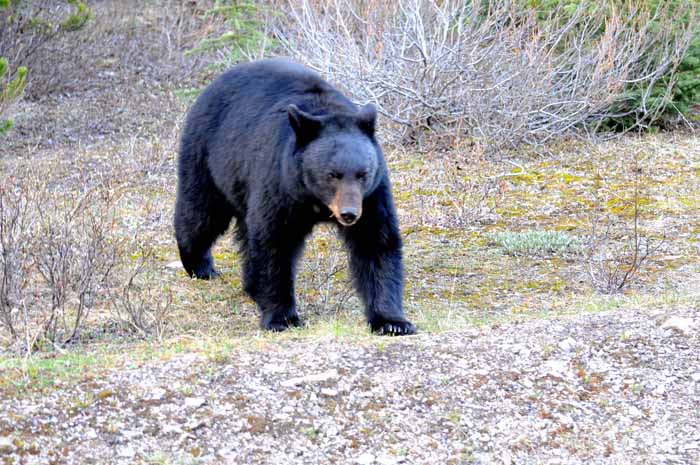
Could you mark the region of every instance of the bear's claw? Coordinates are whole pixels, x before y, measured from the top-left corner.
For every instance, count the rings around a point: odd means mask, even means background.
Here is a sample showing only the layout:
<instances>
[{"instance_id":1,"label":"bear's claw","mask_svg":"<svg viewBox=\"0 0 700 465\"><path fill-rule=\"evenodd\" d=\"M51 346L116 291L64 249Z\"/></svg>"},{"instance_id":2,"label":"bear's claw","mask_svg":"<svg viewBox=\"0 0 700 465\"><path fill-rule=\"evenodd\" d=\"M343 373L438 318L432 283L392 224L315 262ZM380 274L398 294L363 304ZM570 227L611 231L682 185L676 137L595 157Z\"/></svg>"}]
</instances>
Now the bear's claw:
<instances>
[{"instance_id":1,"label":"bear's claw","mask_svg":"<svg viewBox=\"0 0 700 465\"><path fill-rule=\"evenodd\" d=\"M213 268L210 268L201 270L196 270L191 274L198 279L203 280L210 280L215 279L221 276L220 273Z\"/></svg>"},{"instance_id":2,"label":"bear's claw","mask_svg":"<svg viewBox=\"0 0 700 465\"><path fill-rule=\"evenodd\" d=\"M394 336L411 335L416 333L416 329L415 325L408 321L385 321L378 324L372 325L372 331L380 335L389 335Z\"/></svg>"},{"instance_id":3,"label":"bear's claw","mask_svg":"<svg viewBox=\"0 0 700 465\"><path fill-rule=\"evenodd\" d=\"M262 321L262 327L266 330L274 332L279 332L284 331L291 327L303 327L303 322L298 315L294 315L287 317L282 316L280 317L274 317L269 321Z\"/></svg>"}]
</instances>

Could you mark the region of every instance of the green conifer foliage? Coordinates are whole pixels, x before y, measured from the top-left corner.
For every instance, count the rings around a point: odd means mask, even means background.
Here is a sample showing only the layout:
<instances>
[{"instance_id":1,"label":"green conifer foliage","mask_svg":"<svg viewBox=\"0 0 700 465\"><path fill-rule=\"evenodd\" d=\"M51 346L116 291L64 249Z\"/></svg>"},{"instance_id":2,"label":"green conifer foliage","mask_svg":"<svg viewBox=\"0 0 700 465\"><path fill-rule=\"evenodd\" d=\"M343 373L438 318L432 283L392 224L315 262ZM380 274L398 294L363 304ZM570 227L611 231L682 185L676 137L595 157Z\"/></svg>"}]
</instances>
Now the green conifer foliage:
<instances>
[{"instance_id":1,"label":"green conifer foliage","mask_svg":"<svg viewBox=\"0 0 700 465\"><path fill-rule=\"evenodd\" d=\"M0 136L13 127L9 112L11 104L22 98L27 82L28 68L31 64L32 57L36 51L57 38L59 34L75 31L82 29L90 17L91 12L81 0L65 0L61 2L53 0L0 0ZM61 3L70 5L70 11L60 10Z\"/></svg>"}]
</instances>

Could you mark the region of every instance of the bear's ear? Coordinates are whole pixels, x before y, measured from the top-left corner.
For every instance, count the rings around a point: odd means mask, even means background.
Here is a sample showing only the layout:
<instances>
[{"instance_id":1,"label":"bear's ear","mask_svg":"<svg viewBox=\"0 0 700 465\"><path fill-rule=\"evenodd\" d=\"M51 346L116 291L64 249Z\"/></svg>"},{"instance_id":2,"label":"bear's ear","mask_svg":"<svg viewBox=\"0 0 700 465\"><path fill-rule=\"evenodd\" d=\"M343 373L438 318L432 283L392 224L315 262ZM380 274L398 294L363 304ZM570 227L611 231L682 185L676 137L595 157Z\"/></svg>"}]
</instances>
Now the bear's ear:
<instances>
[{"instance_id":1,"label":"bear's ear","mask_svg":"<svg viewBox=\"0 0 700 465\"><path fill-rule=\"evenodd\" d=\"M320 131L322 126L322 121L321 119L301 110L295 104L290 104L288 107L288 116L290 124L296 135L298 143L305 143L316 137Z\"/></svg>"},{"instance_id":2,"label":"bear's ear","mask_svg":"<svg viewBox=\"0 0 700 465\"><path fill-rule=\"evenodd\" d=\"M376 125L377 113L375 106L372 104L367 104L359 109L357 120L358 119L358 126L368 135L373 136L375 132Z\"/></svg>"}]
</instances>

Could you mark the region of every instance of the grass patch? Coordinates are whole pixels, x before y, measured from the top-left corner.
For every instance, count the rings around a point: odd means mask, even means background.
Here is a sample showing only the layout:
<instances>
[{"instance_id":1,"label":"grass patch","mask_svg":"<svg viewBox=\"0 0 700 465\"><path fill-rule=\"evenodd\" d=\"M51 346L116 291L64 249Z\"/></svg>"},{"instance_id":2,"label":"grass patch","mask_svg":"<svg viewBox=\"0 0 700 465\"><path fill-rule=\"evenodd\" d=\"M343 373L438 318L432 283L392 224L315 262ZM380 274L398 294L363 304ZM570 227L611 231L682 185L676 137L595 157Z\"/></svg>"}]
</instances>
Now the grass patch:
<instances>
[{"instance_id":1,"label":"grass patch","mask_svg":"<svg viewBox=\"0 0 700 465\"><path fill-rule=\"evenodd\" d=\"M112 365L109 361L110 356L104 353L92 352L88 353L81 351L67 351L60 354L53 353L45 357L21 357L0 359L0 372L4 373L0 380L0 389L9 392L21 392L31 388L33 390L44 390L66 382L76 381L85 377L95 369Z\"/></svg>"},{"instance_id":2,"label":"grass patch","mask_svg":"<svg viewBox=\"0 0 700 465\"><path fill-rule=\"evenodd\" d=\"M575 253L581 250L580 240L562 231L533 230L535 231L515 232L508 231L497 233L490 235L491 244L498 246L508 255L517 257L522 256L539 257L543 257L555 255L561 255L565 253Z\"/></svg>"},{"instance_id":3,"label":"grass patch","mask_svg":"<svg viewBox=\"0 0 700 465\"><path fill-rule=\"evenodd\" d=\"M29 357L0 357L0 396L21 397L28 392L50 392L58 386L64 387L102 376L110 370L135 368L150 362L165 361L188 354L199 354L202 363L227 364L240 350L265 353L283 350L286 344L334 340L349 344L376 345L380 351L399 339L373 335L358 314L340 314L316 320L307 326L280 333L253 331L242 336L229 333L213 335L179 336L156 342L150 341L126 345L117 343L98 346L77 347L60 352L39 353ZM407 314L418 326L420 334L436 334L537 319L561 318L612 311L632 311L642 309L672 308L694 305L700 296L697 292L683 293L667 293L662 294L606 295L591 294L576 296L567 296L548 302L547 306L530 305L527 312L499 311L487 308L475 309L458 302L432 302L428 305L407 305Z\"/></svg>"}]
</instances>

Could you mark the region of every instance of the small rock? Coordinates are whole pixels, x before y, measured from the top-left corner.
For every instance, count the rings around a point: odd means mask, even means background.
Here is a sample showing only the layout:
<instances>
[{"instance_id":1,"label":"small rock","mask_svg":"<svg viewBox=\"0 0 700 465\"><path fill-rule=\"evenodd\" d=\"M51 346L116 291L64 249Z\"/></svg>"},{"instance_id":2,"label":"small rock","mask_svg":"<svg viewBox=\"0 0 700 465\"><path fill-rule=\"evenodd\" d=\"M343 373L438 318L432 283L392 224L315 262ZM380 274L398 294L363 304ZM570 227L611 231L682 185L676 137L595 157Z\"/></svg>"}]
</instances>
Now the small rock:
<instances>
[{"instance_id":1,"label":"small rock","mask_svg":"<svg viewBox=\"0 0 700 465\"><path fill-rule=\"evenodd\" d=\"M525 346L522 346L518 347L516 354L522 357L529 357L532 351L527 347Z\"/></svg>"},{"instance_id":2,"label":"small rock","mask_svg":"<svg viewBox=\"0 0 700 465\"><path fill-rule=\"evenodd\" d=\"M174 270L178 270L182 268L182 263L179 261L174 261L167 263L165 266L166 269Z\"/></svg>"},{"instance_id":3,"label":"small rock","mask_svg":"<svg viewBox=\"0 0 700 465\"><path fill-rule=\"evenodd\" d=\"M183 433L183 429L179 425L175 424L167 424L169 425L165 425L162 429L162 433L165 434L181 434Z\"/></svg>"},{"instance_id":4,"label":"small rock","mask_svg":"<svg viewBox=\"0 0 700 465\"><path fill-rule=\"evenodd\" d=\"M568 368L568 364L566 361L556 360L551 360L544 363L548 374L556 376L563 376L567 374Z\"/></svg>"},{"instance_id":5,"label":"small rock","mask_svg":"<svg viewBox=\"0 0 700 465\"><path fill-rule=\"evenodd\" d=\"M206 399L199 397L189 397L185 399L185 407L197 409L206 404Z\"/></svg>"},{"instance_id":6,"label":"small rock","mask_svg":"<svg viewBox=\"0 0 700 465\"><path fill-rule=\"evenodd\" d=\"M188 363L194 363L201 362L205 361L205 357L201 355L194 353L190 353L183 355L180 360L183 362Z\"/></svg>"},{"instance_id":7,"label":"small rock","mask_svg":"<svg viewBox=\"0 0 700 465\"><path fill-rule=\"evenodd\" d=\"M225 404L221 405L218 405L214 408L212 412L213 416L229 416L233 409L234 410L230 404Z\"/></svg>"},{"instance_id":8,"label":"small rock","mask_svg":"<svg viewBox=\"0 0 700 465\"><path fill-rule=\"evenodd\" d=\"M657 396L663 396L666 391L666 390L664 385L660 385L653 389L652 393Z\"/></svg>"},{"instance_id":9,"label":"small rock","mask_svg":"<svg viewBox=\"0 0 700 465\"><path fill-rule=\"evenodd\" d=\"M696 373L691 374L691 379L695 382L700 382L700 372L696 372Z\"/></svg>"},{"instance_id":10,"label":"small rock","mask_svg":"<svg viewBox=\"0 0 700 465\"><path fill-rule=\"evenodd\" d=\"M208 424L206 420L202 419L192 419L186 423L185 428L186 430L190 431L194 431L200 428L202 428L208 426Z\"/></svg>"},{"instance_id":11,"label":"small rock","mask_svg":"<svg viewBox=\"0 0 700 465\"><path fill-rule=\"evenodd\" d=\"M235 455L234 450L231 448L225 447L218 450L217 449L216 456L217 456L221 458L228 459L233 458Z\"/></svg>"},{"instance_id":12,"label":"small rock","mask_svg":"<svg viewBox=\"0 0 700 465\"><path fill-rule=\"evenodd\" d=\"M492 454L485 452L474 452L473 455L473 463L480 465L484 465L489 464L496 463L496 458ZM454 458L458 460L457 456ZM553 462L548 462L549 464Z\"/></svg>"},{"instance_id":13,"label":"small rock","mask_svg":"<svg viewBox=\"0 0 700 465\"><path fill-rule=\"evenodd\" d=\"M605 373L611 370L611 365L605 360L601 358L595 358L588 361L587 366L587 371L594 373Z\"/></svg>"},{"instance_id":14,"label":"small rock","mask_svg":"<svg viewBox=\"0 0 700 465\"><path fill-rule=\"evenodd\" d=\"M508 417L498 420L496 427L498 431L509 431L512 427L512 419ZM453 449L457 451L461 451L465 446L461 443L457 442L453 444Z\"/></svg>"},{"instance_id":15,"label":"small rock","mask_svg":"<svg viewBox=\"0 0 700 465\"><path fill-rule=\"evenodd\" d=\"M119 457L129 458L133 458L136 454L136 452L134 448L130 446L126 446L121 448L117 451Z\"/></svg>"},{"instance_id":16,"label":"small rock","mask_svg":"<svg viewBox=\"0 0 700 465\"><path fill-rule=\"evenodd\" d=\"M380 465L395 465L399 463L398 459L394 457L387 455L381 455L383 456L379 456L376 460L376 463Z\"/></svg>"},{"instance_id":17,"label":"small rock","mask_svg":"<svg viewBox=\"0 0 700 465\"><path fill-rule=\"evenodd\" d=\"M338 391L335 389L326 388L322 388L320 392L321 396L328 397L335 397L338 395Z\"/></svg>"},{"instance_id":18,"label":"small rock","mask_svg":"<svg viewBox=\"0 0 700 465\"><path fill-rule=\"evenodd\" d=\"M9 453L13 451L14 450L14 446L10 438L6 437L0 437L0 453Z\"/></svg>"},{"instance_id":19,"label":"small rock","mask_svg":"<svg viewBox=\"0 0 700 465\"><path fill-rule=\"evenodd\" d=\"M695 323L692 319L684 317L672 316L662 324L661 329L670 329L681 333L687 336L695 326Z\"/></svg>"},{"instance_id":20,"label":"small rock","mask_svg":"<svg viewBox=\"0 0 700 465\"><path fill-rule=\"evenodd\" d=\"M309 375L301 377L292 378L281 383L282 387L292 387L304 384L319 383L339 378L338 377L338 372L335 368L321 373Z\"/></svg>"},{"instance_id":21,"label":"small rock","mask_svg":"<svg viewBox=\"0 0 700 465\"><path fill-rule=\"evenodd\" d=\"M164 389L159 387L156 387L146 393L147 394L143 397L147 400L160 400L164 399L164 398L167 393L168 392Z\"/></svg>"},{"instance_id":22,"label":"small rock","mask_svg":"<svg viewBox=\"0 0 700 465\"><path fill-rule=\"evenodd\" d=\"M141 432L136 430L125 430L121 432L127 439L132 440L133 440L143 435L142 434Z\"/></svg>"},{"instance_id":23,"label":"small rock","mask_svg":"<svg viewBox=\"0 0 700 465\"><path fill-rule=\"evenodd\" d=\"M577 346L577 341L570 337L568 337L559 342L559 348L564 351L566 352L570 352L574 350Z\"/></svg>"},{"instance_id":24,"label":"small rock","mask_svg":"<svg viewBox=\"0 0 700 465\"><path fill-rule=\"evenodd\" d=\"M370 465L374 463L375 462L375 458L372 454L368 453L364 453L356 459L356 463L362 465Z\"/></svg>"},{"instance_id":25,"label":"small rock","mask_svg":"<svg viewBox=\"0 0 700 465\"><path fill-rule=\"evenodd\" d=\"M573 428L574 424L574 421L572 417L568 415L560 415L559 418L559 422L560 420L561 424L569 428Z\"/></svg>"},{"instance_id":26,"label":"small rock","mask_svg":"<svg viewBox=\"0 0 700 465\"><path fill-rule=\"evenodd\" d=\"M501 461L503 465L510 465L513 463L513 459L511 454L507 451L503 451L501 455Z\"/></svg>"},{"instance_id":27,"label":"small rock","mask_svg":"<svg viewBox=\"0 0 700 465\"><path fill-rule=\"evenodd\" d=\"M642 416L643 415L641 410L634 406L630 406L628 409L628 412L631 417L636 418L641 418Z\"/></svg>"},{"instance_id":28,"label":"small rock","mask_svg":"<svg viewBox=\"0 0 700 465\"><path fill-rule=\"evenodd\" d=\"M230 430L235 433L240 433L246 426L247 428L247 423L244 419L239 419L231 423Z\"/></svg>"},{"instance_id":29,"label":"small rock","mask_svg":"<svg viewBox=\"0 0 700 465\"><path fill-rule=\"evenodd\" d=\"M338 435L339 431L335 424L329 424L327 425L326 425L322 428L323 432L326 437L334 437Z\"/></svg>"},{"instance_id":30,"label":"small rock","mask_svg":"<svg viewBox=\"0 0 700 465\"><path fill-rule=\"evenodd\" d=\"M284 413L278 413L274 415L273 414L272 420L276 422L285 422L290 420L290 416Z\"/></svg>"},{"instance_id":31,"label":"small rock","mask_svg":"<svg viewBox=\"0 0 700 465\"><path fill-rule=\"evenodd\" d=\"M284 367L278 363L267 363L263 365L263 370L266 372L272 373L276 373L284 371Z\"/></svg>"}]
</instances>

